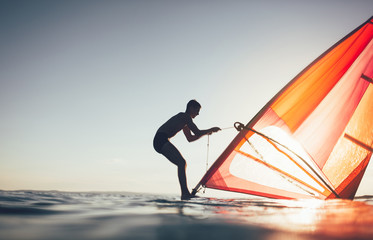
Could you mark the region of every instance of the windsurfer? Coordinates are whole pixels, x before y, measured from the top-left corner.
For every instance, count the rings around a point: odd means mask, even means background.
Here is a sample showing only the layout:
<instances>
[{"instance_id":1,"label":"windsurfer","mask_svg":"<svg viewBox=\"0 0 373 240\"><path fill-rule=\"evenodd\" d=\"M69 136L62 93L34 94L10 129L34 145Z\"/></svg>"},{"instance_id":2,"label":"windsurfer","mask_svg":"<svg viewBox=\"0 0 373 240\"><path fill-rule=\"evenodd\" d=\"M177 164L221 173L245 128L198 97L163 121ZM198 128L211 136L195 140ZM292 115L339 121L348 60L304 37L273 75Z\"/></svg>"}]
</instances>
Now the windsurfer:
<instances>
[{"instance_id":1,"label":"windsurfer","mask_svg":"<svg viewBox=\"0 0 373 240\"><path fill-rule=\"evenodd\" d=\"M181 199L185 200L189 199L193 197L190 193L187 186L186 173L185 171L186 167L186 161L178 150L169 140L171 138L177 134L181 130L183 130L185 136L189 142L194 141L205 135L222 130L218 127L214 127L209 129L203 130L199 130L197 126L194 123L192 119L199 115L199 113L201 106L196 100L192 100L188 102L187 107L185 112L181 112L172 117L159 128L155 135L153 143L154 149L159 153L165 156L167 159L178 167L178 177L181 190Z\"/></svg>"}]
</instances>

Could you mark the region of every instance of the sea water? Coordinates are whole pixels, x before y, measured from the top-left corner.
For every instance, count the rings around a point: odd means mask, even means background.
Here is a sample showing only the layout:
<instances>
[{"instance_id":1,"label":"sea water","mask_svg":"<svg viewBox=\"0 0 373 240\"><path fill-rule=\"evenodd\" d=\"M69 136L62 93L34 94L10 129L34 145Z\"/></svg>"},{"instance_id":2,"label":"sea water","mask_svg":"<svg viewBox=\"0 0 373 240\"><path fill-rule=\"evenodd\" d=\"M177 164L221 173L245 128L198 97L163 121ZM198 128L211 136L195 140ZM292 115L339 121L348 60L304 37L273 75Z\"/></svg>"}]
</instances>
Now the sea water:
<instances>
[{"instance_id":1,"label":"sea water","mask_svg":"<svg viewBox=\"0 0 373 240\"><path fill-rule=\"evenodd\" d=\"M176 240L181 239L190 240L201 239L205 240L260 239L373 239L373 196L358 197L354 201L344 200L276 200L250 197L227 199L210 198L202 197L182 202L178 196L119 192L70 192L48 191L0 191L0 239L49 239L147 239Z\"/></svg>"}]
</instances>

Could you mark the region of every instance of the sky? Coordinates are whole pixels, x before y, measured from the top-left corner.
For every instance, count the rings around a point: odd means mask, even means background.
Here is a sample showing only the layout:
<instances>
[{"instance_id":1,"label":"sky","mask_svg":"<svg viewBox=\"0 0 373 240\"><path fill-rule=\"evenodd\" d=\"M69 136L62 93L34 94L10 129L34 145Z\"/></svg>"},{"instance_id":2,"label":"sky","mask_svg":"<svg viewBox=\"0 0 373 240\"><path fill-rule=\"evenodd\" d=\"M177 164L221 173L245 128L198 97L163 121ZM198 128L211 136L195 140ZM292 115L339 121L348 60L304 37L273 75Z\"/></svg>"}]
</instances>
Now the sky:
<instances>
[{"instance_id":1,"label":"sky","mask_svg":"<svg viewBox=\"0 0 373 240\"><path fill-rule=\"evenodd\" d=\"M247 123L278 91L311 62L331 46L373 15L373 0L354 0L309 0L207 1L111 1L38 1L0 0L0 7L0 189L7 190L31 189L37 190L84 191L127 191L178 194L179 190L175 166L153 150L152 141L157 128L175 114L184 110L189 99L195 99L203 105L200 114L194 121L201 130L215 126L229 128L237 121ZM191 190L206 172L206 162L211 165L231 141L237 133L234 129L226 129L209 137L209 149L207 136L189 144L181 132L172 140L187 160L188 185ZM373 167L371 162L356 195L372 194Z\"/></svg>"}]
</instances>

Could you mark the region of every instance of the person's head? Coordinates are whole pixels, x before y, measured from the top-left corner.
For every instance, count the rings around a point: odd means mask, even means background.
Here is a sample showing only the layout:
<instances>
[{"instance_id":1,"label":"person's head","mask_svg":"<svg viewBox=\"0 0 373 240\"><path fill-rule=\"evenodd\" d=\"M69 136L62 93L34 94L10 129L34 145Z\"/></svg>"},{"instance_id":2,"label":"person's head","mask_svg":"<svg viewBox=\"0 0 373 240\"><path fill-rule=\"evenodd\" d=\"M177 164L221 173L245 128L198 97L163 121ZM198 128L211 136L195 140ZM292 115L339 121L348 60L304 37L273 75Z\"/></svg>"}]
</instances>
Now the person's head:
<instances>
[{"instance_id":1,"label":"person's head","mask_svg":"<svg viewBox=\"0 0 373 240\"><path fill-rule=\"evenodd\" d=\"M195 118L198 114L199 116L199 112L201 108L201 106L197 101L193 99L194 100L190 100L187 105L186 112L189 113L192 118Z\"/></svg>"}]
</instances>

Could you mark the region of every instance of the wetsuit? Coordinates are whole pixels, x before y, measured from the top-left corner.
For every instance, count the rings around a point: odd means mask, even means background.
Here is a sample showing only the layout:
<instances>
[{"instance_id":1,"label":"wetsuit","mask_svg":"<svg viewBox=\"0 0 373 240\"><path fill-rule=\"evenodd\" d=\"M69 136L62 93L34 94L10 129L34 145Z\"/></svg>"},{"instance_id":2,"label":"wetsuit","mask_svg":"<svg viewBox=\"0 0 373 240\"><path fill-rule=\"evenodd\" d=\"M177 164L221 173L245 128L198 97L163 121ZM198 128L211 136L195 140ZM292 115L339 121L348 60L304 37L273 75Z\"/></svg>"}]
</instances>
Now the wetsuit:
<instances>
[{"instance_id":1,"label":"wetsuit","mask_svg":"<svg viewBox=\"0 0 373 240\"><path fill-rule=\"evenodd\" d=\"M183 112L181 112L172 117L159 128L154 138L153 143L154 149L159 153L161 153L162 148L169 140L171 138L174 136L187 125L192 127L192 125L195 126L190 115L187 114Z\"/></svg>"},{"instance_id":2,"label":"wetsuit","mask_svg":"<svg viewBox=\"0 0 373 240\"><path fill-rule=\"evenodd\" d=\"M164 145L165 144L170 141L166 133L162 132L157 132L154 138L153 143L154 149L159 153L161 153L161 150Z\"/></svg>"}]
</instances>

